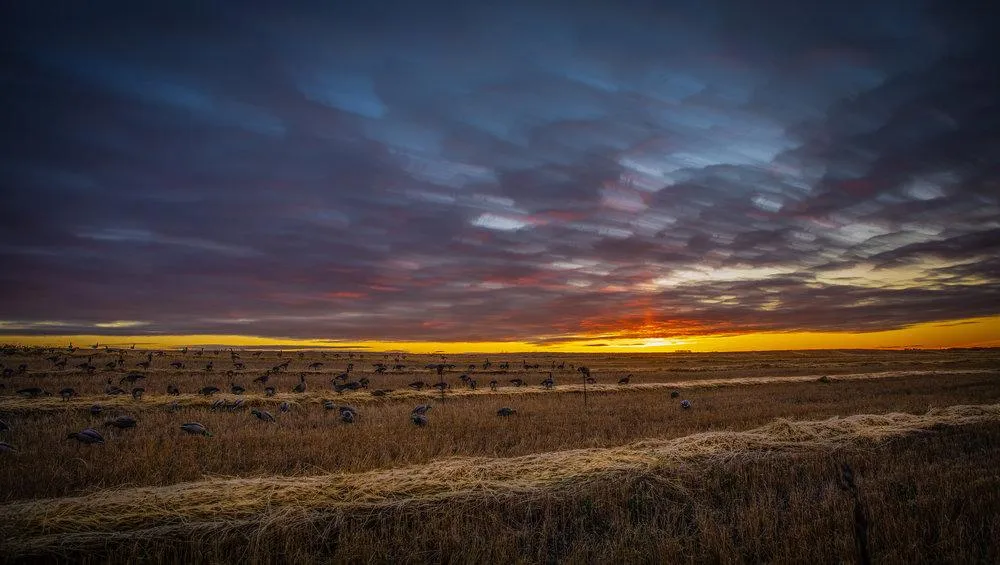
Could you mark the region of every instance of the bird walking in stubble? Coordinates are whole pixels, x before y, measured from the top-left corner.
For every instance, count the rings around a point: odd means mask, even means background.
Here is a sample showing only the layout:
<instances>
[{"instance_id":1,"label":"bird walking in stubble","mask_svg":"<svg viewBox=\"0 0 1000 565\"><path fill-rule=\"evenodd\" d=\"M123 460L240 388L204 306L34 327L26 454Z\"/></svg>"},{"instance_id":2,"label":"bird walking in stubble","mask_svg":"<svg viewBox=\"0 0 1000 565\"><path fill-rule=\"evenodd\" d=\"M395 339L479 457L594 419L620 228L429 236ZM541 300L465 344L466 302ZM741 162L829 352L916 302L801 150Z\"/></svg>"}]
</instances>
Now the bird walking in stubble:
<instances>
[{"instance_id":1,"label":"bird walking in stubble","mask_svg":"<svg viewBox=\"0 0 1000 565\"><path fill-rule=\"evenodd\" d=\"M274 416L269 412L260 410L256 408L252 408L250 413L258 419L265 422L275 422Z\"/></svg>"}]
</instances>

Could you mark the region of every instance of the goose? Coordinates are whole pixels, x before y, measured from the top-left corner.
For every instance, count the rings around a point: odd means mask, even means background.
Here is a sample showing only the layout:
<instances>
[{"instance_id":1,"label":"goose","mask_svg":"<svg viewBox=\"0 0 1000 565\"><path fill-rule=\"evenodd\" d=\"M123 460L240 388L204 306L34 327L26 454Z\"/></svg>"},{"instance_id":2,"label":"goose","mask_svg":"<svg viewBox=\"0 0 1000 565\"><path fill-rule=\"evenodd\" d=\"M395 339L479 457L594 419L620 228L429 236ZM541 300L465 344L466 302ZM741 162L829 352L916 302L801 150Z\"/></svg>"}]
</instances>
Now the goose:
<instances>
[{"instance_id":1,"label":"goose","mask_svg":"<svg viewBox=\"0 0 1000 565\"><path fill-rule=\"evenodd\" d=\"M433 406L429 404L422 404L424 405L419 405L413 408L410 415L425 415L429 410L433 408Z\"/></svg>"},{"instance_id":2,"label":"goose","mask_svg":"<svg viewBox=\"0 0 1000 565\"><path fill-rule=\"evenodd\" d=\"M426 385L427 384L422 381L416 381L409 383L407 386L413 389L418 391L425 387Z\"/></svg>"},{"instance_id":3,"label":"goose","mask_svg":"<svg viewBox=\"0 0 1000 565\"><path fill-rule=\"evenodd\" d=\"M293 393L306 393L307 387L305 380L305 375L300 373L300 382L292 388Z\"/></svg>"},{"instance_id":4,"label":"goose","mask_svg":"<svg viewBox=\"0 0 1000 565\"><path fill-rule=\"evenodd\" d=\"M196 422L192 422L188 423L185 423L180 426L181 430L189 434L196 435L201 435L211 437L212 435L205 426L200 423Z\"/></svg>"},{"instance_id":5,"label":"goose","mask_svg":"<svg viewBox=\"0 0 1000 565\"><path fill-rule=\"evenodd\" d=\"M220 392L220 389L214 386L206 386L199 390L199 393L205 396L210 396L216 393Z\"/></svg>"},{"instance_id":6,"label":"goose","mask_svg":"<svg viewBox=\"0 0 1000 565\"><path fill-rule=\"evenodd\" d=\"M682 408L683 409L687 409L691 408L691 402L688 400L682 400L680 404Z\"/></svg>"},{"instance_id":7,"label":"goose","mask_svg":"<svg viewBox=\"0 0 1000 565\"><path fill-rule=\"evenodd\" d=\"M60 396L62 397L64 401L68 401L70 398L78 395L76 391L72 387L67 387L59 391Z\"/></svg>"},{"instance_id":8,"label":"goose","mask_svg":"<svg viewBox=\"0 0 1000 565\"><path fill-rule=\"evenodd\" d=\"M132 397L137 401L141 399L145 391L145 389L141 387L134 387L131 392Z\"/></svg>"},{"instance_id":9,"label":"goose","mask_svg":"<svg viewBox=\"0 0 1000 565\"><path fill-rule=\"evenodd\" d=\"M286 401L282 402L279 408L281 412L288 412L291 408L290 404Z\"/></svg>"},{"instance_id":10,"label":"goose","mask_svg":"<svg viewBox=\"0 0 1000 565\"><path fill-rule=\"evenodd\" d=\"M126 394L125 390L119 387L113 385L110 377L109 377L106 384L105 389L105 393L112 396L117 395L121 395Z\"/></svg>"},{"instance_id":11,"label":"goose","mask_svg":"<svg viewBox=\"0 0 1000 565\"><path fill-rule=\"evenodd\" d=\"M6 442L0 441L0 452L13 453L18 450L12 445Z\"/></svg>"},{"instance_id":12,"label":"goose","mask_svg":"<svg viewBox=\"0 0 1000 565\"><path fill-rule=\"evenodd\" d=\"M233 383L231 383L231 392L236 395L241 395L245 392L245 388L243 386Z\"/></svg>"},{"instance_id":13,"label":"goose","mask_svg":"<svg viewBox=\"0 0 1000 565\"><path fill-rule=\"evenodd\" d=\"M411 414L410 419L413 424L419 426L426 426L428 422L428 418L424 415L420 414Z\"/></svg>"},{"instance_id":14,"label":"goose","mask_svg":"<svg viewBox=\"0 0 1000 565\"><path fill-rule=\"evenodd\" d=\"M269 386L264 389L265 396L270 397L272 397L276 394L276 390L274 386Z\"/></svg>"},{"instance_id":15,"label":"goose","mask_svg":"<svg viewBox=\"0 0 1000 565\"><path fill-rule=\"evenodd\" d=\"M497 410L497 415L501 417L507 417L512 415L516 413L516 410L508 407L503 407Z\"/></svg>"},{"instance_id":16,"label":"goose","mask_svg":"<svg viewBox=\"0 0 1000 565\"><path fill-rule=\"evenodd\" d=\"M137 426L137 421L134 417L128 416L119 416L105 423L106 426L112 426L121 429L133 428Z\"/></svg>"},{"instance_id":17,"label":"goose","mask_svg":"<svg viewBox=\"0 0 1000 565\"><path fill-rule=\"evenodd\" d=\"M167 394L173 396L177 396L181 393L178 387L172 384L168 384L167 387Z\"/></svg>"},{"instance_id":18,"label":"goose","mask_svg":"<svg viewBox=\"0 0 1000 565\"><path fill-rule=\"evenodd\" d=\"M680 392L677 390L673 390L672 392L671 390L670 397L673 398L677 398L680 396Z\"/></svg>"},{"instance_id":19,"label":"goose","mask_svg":"<svg viewBox=\"0 0 1000 565\"><path fill-rule=\"evenodd\" d=\"M86 444L101 444L105 443L105 440L101 434L96 430L92 428L87 428L79 432L73 432L67 435L67 439L75 439L81 443Z\"/></svg>"},{"instance_id":20,"label":"goose","mask_svg":"<svg viewBox=\"0 0 1000 565\"><path fill-rule=\"evenodd\" d=\"M93 416L97 416L101 414L103 410L102 406L98 404L93 404L89 409L90 414Z\"/></svg>"},{"instance_id":21,"label":"goose","mask_svg":"<svg viewBox=\"0 0 1000 565\"><path fill-rule=\"evenodd\" d=\"M628 385L633 375L630 374L626 376L619 379L618 384L621 385Z\"/></svg>"},{"instance_id":22,"label":"goose","mask_svg":"<svg viewBox=\"0 0 1000 565\"><path fill-rule=\"evenodd\" d=\"M121 378L119 384L123 384L126 382L133 385L138 381L147 378L143 374L135 372L131 372Z\"/></svg>"},{"instance_id":23,"label":"goose","mask_svg":"<svg viewBox=\"0 0 1000 565\"><path fill-rule=\"evenodd\" d=\"M37 387L30 387L26 388L23 388L16 391L18 395L28 398L36 398L42 396L51 396L51 393L47 392L41 388Z\"/></svg>"},{"instance_id":24,"label":"goose","mask_svg":"<svg viewBox=\"0 0 1000 565\"><path fill-rule=\"evenodd\" d=\"M358 416L357 410L349 406L342 406L339 408L341 421L345 423L354 423Z\"/></svg>"},{"instance_id":25,"label":"goose","mask_svg":"<svg viewBox=\"0 0 1000 565\"><path fill-rule=\"evenodd\" d=\"M268 422L275 422L274 416L269 412L260 410L256 408L251 408L251 414L261 421Z\"/></svg>"},{"instance_id":26,"label":"goose","mask_svg":"<svg viewBox=\"0 0 1000 565\"><path fill-rule=\"evenodd\" d=\"M0 432L4 432L9 431L12 429L9 423L3 420L0 420Z\"/></svg>"}]
</instances>

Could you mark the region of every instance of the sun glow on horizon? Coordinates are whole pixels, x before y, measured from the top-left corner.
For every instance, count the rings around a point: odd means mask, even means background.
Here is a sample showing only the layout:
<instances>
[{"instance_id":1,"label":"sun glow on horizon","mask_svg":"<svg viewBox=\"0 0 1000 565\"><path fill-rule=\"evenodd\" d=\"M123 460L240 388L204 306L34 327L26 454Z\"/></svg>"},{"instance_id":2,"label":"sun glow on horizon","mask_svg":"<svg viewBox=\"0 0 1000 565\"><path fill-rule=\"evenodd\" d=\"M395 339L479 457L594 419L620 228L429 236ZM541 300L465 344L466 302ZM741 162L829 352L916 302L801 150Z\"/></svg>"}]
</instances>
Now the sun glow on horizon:
<instances>
[{"instance_id":1,"label":"sun glow on horizon","mask_svg":"<svg viewBox=\"0 0 1000 565\"><path fill-rule=\"evenodd\" d=\"M478 342L446 341L396 341L308 339L289 339L231 334L170 335L8 335L0 338L0 342L31 346L64 347L70 343L85 350L95 343L102 347L127 347L133 344L141 348L179 348L187 346L261 348L306 348L379 352L404 351L416 354L443 353L602 353L671 352L675 351L708 352L814 349L878 349L897 348L1000 347L1000 316L987 317L918 324L900 329L869 332L766 332L708 335L687 335L675 338L646 336L634 337L590 338L584 335L546 342L518 341L482 341Z\"/></svg>"}]
</instances>

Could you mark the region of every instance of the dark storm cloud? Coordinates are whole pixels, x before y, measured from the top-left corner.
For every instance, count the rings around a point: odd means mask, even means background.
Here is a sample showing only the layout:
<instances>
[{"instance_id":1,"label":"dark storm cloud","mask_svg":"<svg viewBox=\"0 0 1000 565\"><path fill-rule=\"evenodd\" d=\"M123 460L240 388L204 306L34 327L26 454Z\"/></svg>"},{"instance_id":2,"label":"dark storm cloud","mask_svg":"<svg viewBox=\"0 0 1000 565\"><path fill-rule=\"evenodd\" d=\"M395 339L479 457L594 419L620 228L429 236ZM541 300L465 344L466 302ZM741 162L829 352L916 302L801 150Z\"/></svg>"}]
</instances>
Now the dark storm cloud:
<instances>
[{"instance_id":1,"label":"dark storm cloud","mask_svg":"<svg viewBox=\"0 0 1000 565\"><path fill-rule=\"evenodd\" d=\"M227 333L344 339L530 340L549 344L581 337L659 337L767 330L879 330L920 322L1000 313L997 233L1000 228L1000 73L985 4L915 2L781 3L507 3L458 9L425 3L316 4L306 10L221 2L176 2L156 8L124 3L12 2L4 6L0 152L4 204L0 210L0 333Z\"/></svg>"}]
</instances>

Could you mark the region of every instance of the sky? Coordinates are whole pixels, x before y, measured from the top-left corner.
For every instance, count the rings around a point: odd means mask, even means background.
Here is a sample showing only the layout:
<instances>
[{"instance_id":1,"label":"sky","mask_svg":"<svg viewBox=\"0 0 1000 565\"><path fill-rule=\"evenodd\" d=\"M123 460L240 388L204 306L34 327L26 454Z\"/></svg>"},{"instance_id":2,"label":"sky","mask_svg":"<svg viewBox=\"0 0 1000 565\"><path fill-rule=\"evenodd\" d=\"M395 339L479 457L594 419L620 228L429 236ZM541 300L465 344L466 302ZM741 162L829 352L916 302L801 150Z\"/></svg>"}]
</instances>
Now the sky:
<instances>
[{"instance_id":1,"label":"sky","mask_svg":"<svg viewBox=\"0 0 1000 565\"><path fill-rule=\"evenodd\" d=\"M998 10L981 1L637 1L329 2L177 1L157 3L37 0L0 6L0 341L62 343L71 338L153 343L288 343L468 350L769 349L827 347L929 347L1000 344L1000 41L993 28Z\"/></svg>"}]
</instances>

